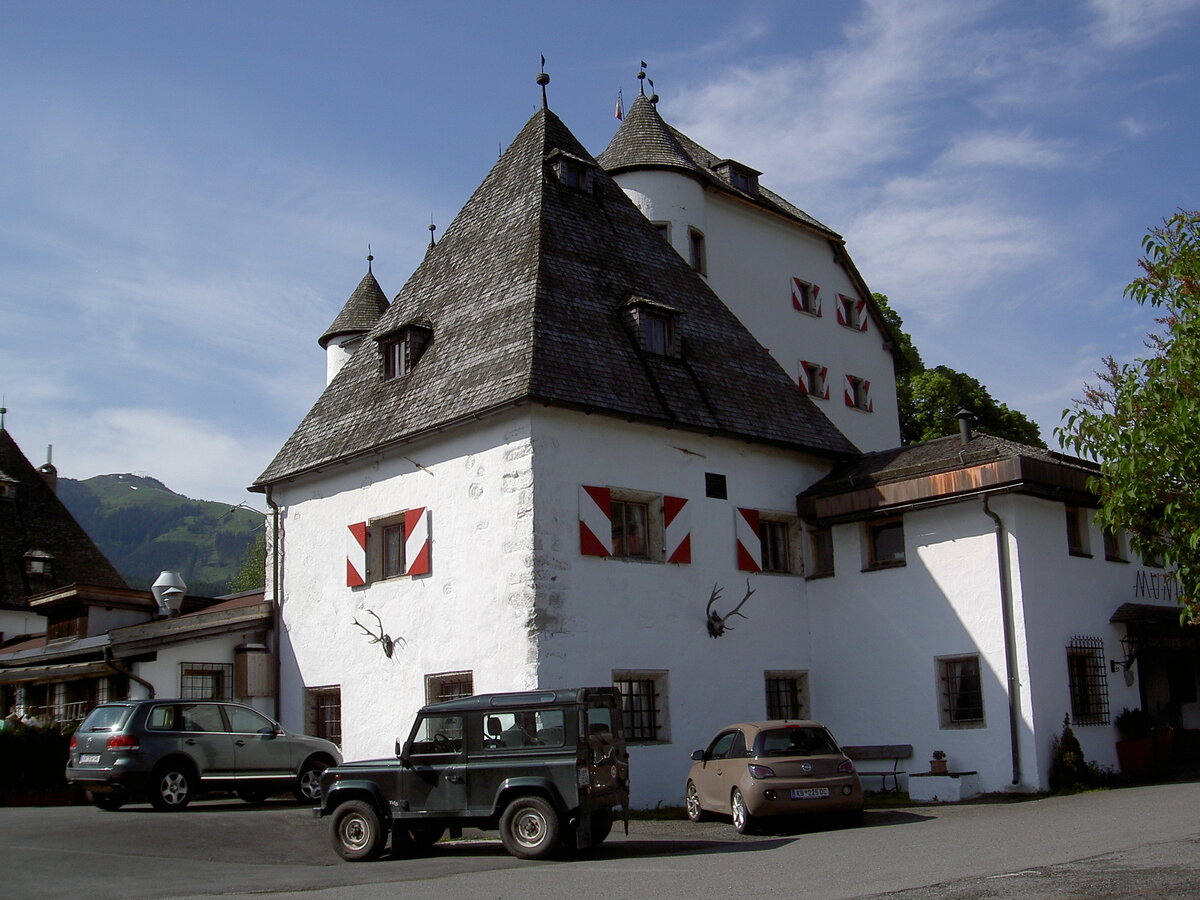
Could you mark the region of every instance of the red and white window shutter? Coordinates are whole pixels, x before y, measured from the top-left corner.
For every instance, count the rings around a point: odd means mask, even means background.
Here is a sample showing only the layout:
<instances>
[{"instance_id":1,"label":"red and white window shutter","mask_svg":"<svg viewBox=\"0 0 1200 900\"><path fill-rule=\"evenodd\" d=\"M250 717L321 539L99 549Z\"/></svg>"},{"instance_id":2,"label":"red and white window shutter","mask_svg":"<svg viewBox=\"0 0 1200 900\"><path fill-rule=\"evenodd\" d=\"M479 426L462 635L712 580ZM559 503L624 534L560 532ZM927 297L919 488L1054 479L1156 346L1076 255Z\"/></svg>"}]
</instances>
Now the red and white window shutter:
<instances>
[{"instance_id":1,"label":"red and white window shutter","mask_svg":"<svg viewBox=\"0 0 1200 900\"><path fill-rule=\"evenodd\" d=\"M367 522L359 522L348 525L346 552L346 587L358 587L366 584L367 564L366 566Z\"/></svg>"},{"instance_id":2,"label":"red and white window shutter","mask_svg":"<svg viewBox=\"0 0 1200 900\"><path fill-rule=\"evenodd\" d=\"M428 574L431 570L430 510L423 507L407 510L404 515L405 557L406 568L404 574L411 576Z\"/></svg>"},{"instance_id":3,"label":"red and white window shutter","mask_svg":"<svg viewBox=\"0 0 1200 900\"><path fill-rule=\"evenodd\" d=\"M844 378L844 401L846 406L859 408L868 412L873 412L873 401L870 395L870 380L860 379L847 374Z\"/></svg>"},{"instance_id":4,"label":"red and white window shutter","mask_svg":"<svg viewBox=\"0 0 1200 900\"><path fill-rule=\"evenodd\" d=\"M663 496L663 513L667 563L691 563L690 512L687 499L668 496Z\"/></svg>"},{"instance_id":5,"label":"red and white window shutter","mask_svg":"<svg viewBox=\"0 0 1200 900\"><path fill-rule=\"evenodd\" d=\"M857 306L857 311L858 327L860 331L865 332L868 330L869 317L867 314L867 302L864 300L859 300Z\"/></svg>"},{"instance_id":6,"label":"red and white window shutter","mask_svg":"<svg viewBox=\"0 0 1200 900\"><path fill-rule=\"evenodd\" d=\"M803 393L822 399L828 400L830 396L830 390L828 380L828 367L805 360L800 360L800 371L799 386Z\"/></svg>"},{"instance_id":7,"label":"red and white window shutter","mask_svg":"<svg viewBox=\"0 0 1200 900\"><path fill-rule=\"evenodd\" d=\"M821 305L819 297L820 287L815 284L810 284L793 276L791 292L793 306L796 310L807 312L816 316L821 316ZM806 305L804 297L806 290L809 298Z\"/></svg>"},{"instance_id":8,"label":"red and white window shutter","mask_svg":"<svg viewBox=\"0 0 1200 900\"><path fill-rule=\"evenodd\" d=\"M582 555L612 557L611 491L605 487L579 485L579 515L580 549Z\"/></svg>"},{"instance_id":9,"label":"red and white window shutter","mask_svg":"<svg viewBox=\"0 0 1200 900\"><path fill-rule=\"evenodd\" d=\"M759 513L757 509L735 508L735 530L737 565L739 570L751 572L762 572L760 535L759 531L760 519Z\"/></svg>"}]
</instances>

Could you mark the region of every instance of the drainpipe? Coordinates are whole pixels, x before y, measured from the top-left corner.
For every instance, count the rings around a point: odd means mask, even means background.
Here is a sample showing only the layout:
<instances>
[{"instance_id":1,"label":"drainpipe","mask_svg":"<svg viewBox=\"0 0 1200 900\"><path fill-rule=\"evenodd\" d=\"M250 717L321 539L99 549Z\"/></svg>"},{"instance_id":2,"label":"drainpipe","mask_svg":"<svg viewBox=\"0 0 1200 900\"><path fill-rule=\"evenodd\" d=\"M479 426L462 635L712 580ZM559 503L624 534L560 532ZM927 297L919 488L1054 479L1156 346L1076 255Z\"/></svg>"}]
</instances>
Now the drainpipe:
<instances>
[{"instance_id":1,"label":"drainpipe","mask_svg":"<svg viewBox=\"0 0 1200 900\"><path fill-rule=\"evenodd\" d=\"M281 654L282 626L281 608L282 604L282 594L280 583L280 509L273 499L269 484L266 488L266 501L271 510L272 526L271 556L272 570L273 612L273 627L274 635L273 646L276 680L276 687L274 695L274 718L278 722L281 716L282 655Z\"/></svg>"},{"instance_id":2,"label":"drainpipe","mask_svg":"<svg viewBox=\"0 0 1200 900\"><path fill-rule=\"evenodd\" d=\"M143 686L148 691L148 699L154 699L156 696L156 691L152 683L138 676L129 668L122 664L117 662L112 656L112 652L111 647L105 646L103 663L118 674L125 676Z\"/></svg>"},{"instance_id":3,"label":"drainpipe","mask_svg":"<svg viewBox=\"0 0 1200 900\"><path fill-rule=\"evenodd\" d=\"M989 506L989 496L985 494L983 498L984 512L994 521L996 539L1005 654L1009 709L1010 739L1012 763L1012 785L1019 785L1021 778L1019 743L1019 684L1016 661L1013 608L1007 545L1002 520Z\"/></svg>"}]
</instances>

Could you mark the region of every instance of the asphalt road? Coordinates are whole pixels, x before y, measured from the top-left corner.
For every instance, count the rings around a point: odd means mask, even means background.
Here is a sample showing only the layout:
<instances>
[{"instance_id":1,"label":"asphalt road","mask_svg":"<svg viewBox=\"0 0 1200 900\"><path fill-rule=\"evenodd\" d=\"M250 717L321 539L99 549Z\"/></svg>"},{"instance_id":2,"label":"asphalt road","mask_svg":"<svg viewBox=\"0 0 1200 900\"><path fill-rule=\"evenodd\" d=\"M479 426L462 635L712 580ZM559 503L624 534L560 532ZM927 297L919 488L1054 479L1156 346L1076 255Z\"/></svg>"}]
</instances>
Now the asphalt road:
<instances>
[{"instance_id":1,"label":"asphalt road","mask_svg":"<svg viewBox=\"0 0 1200 900\"><path fill-rule=\"evenodd\" d=\"M306 808L278 802L250 806L234 800L198 803L182 813L162 814L136 805L111 814L88 807L0 808L0 896L18 898L189 898L254 895L271 898L438 898L611 898L806 897L970 898L1117 897L1193 898L1200 895L1200 782L1187 782L1046 799L868 811L864 827L848 830L813 827L740 838L727 823L633 822L626 837L618 826L606 844L583 857L537 862L508 858L497 840L478 839L439 844L429 857L354 864L341 862L329 847L326 820L313 820Z\"/></svg>"}]
</instances>

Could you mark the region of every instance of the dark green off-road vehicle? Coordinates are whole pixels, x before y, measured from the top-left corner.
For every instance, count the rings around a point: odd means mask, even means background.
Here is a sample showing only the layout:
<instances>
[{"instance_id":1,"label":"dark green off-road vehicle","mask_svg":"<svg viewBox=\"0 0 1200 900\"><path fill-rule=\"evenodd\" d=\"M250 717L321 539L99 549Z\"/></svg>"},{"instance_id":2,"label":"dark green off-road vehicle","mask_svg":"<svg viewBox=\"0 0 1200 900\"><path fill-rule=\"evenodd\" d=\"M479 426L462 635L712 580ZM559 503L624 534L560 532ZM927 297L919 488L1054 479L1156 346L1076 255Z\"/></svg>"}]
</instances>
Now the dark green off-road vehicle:
<instances>
[{"instance_id":1,"label":"dark green off-road vehicle","mask_svg":"<svg viewBox=\"0 0 1200 900\"><path fill-rule=\"evenodd\" d=\"M344 763L326 770L321 778L321 804L313 814L331 817L333 847L346 860L369 860L381 855L390 832L394 857L430 847L448 831L459 836L464 827L499 830L508 853L521 858L543 858L561 848L581 849L601 843L611 830L616 806L627 815L629 792L628 756L621 726L621 694L613 687L600 687L482 695L428 705L420 710L407 741L397 743L395 758Z\"/></svg>"}]
</instances>

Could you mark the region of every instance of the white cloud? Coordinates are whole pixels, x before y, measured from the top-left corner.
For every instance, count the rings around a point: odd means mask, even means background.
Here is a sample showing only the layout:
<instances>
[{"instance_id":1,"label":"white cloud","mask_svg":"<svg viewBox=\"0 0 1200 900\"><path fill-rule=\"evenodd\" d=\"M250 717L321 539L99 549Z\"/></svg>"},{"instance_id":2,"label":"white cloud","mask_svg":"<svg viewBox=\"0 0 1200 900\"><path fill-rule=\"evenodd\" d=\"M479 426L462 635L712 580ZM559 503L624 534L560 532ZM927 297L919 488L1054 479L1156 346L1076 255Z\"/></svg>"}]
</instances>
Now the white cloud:
<instances>
[{"instance_id":1,"label":"white cloud","mask_svg":"<svg viewBox=\"0 0 1200 900\"><path fill-rule=\"evenodd\" d=\"M1089 27L1089 35L1095 44L1104 49L1136 50L1151 44L1165 32L1179 24L1187 14L1200 8L1199 0L1088 0L1088 4L1095 18Z\"/></svg>"},{"instance_id":2,"label":"white cloud","mask_svg":"<svg viewBox=\"0 0 1200 900\"><path fill-rule=\"evenodd\" d=\"M1048 169L1060 166L1068 161L1068 143L1063 140L1033 138L1031 127L1027 127L1018 133L1004 132L976 132L955 137L951 145L939 158L938 163L956 167L989 166L1017 168Z\"/></svg>"}]
</instances>

